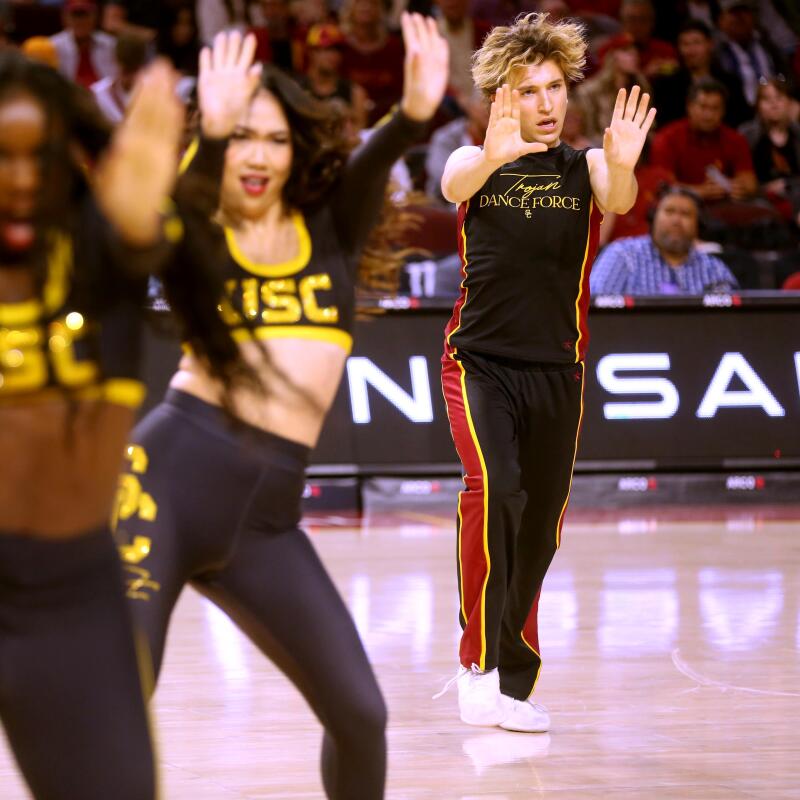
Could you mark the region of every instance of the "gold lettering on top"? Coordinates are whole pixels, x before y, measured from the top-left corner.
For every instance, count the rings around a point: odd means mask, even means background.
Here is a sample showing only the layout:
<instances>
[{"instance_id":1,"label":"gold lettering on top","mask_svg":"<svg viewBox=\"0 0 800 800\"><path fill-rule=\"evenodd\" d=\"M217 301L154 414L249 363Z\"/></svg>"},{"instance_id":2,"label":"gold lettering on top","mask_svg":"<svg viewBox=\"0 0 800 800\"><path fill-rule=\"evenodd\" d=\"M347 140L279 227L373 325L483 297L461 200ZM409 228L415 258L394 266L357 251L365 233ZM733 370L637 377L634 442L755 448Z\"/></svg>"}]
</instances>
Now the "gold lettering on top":
<instances>
[{"instance_id":1,"label":"gold lettering on top","mask_svg":"<svg viewBox=\"0 0 800 800\"><path fill-rule=\"evenodd\" d=\"M515 179L510 187L504 193L482 194L478 197L478 208L497 207L522 209L526 218L532 218L532 209L555 209L579 212L582 208L582 201L580 197L562 195L556 192L562 188L561 178L559 174L522 175L514 173L501 173L501 177L509 177Z\"/></svg>"},{"instance_id":2,"label":"gold lettering on top","mask_svg":"<svg viewBox=\"0 0 800 800\"><path fill-rule=\"evenodd\" d=\"M51 368L57 383L68 388L79 388L93 383L98 378L99 368L93 360L82 360L76 357L75 343L89 335L91 327L79 312L70 312L64 316L45 325L22 326L15 328L0 327L0 394L41 389L49 383Z\"/></svg>"},{"instance_id":3,"label":"gold lettering on top","mask_svg":"<svg viewBox=\"0 0 800 800\"><path fill-rule=\"evenodd\" d=\"M479 208L494 207L516 208L528 211L532 209L559 209L578 212L582 210L581 198L572 196L550 195L535 196L528 198L498 194L481 194L479 198ZM525 216L530 216L527 212Z\"/></svg>"},{"instance_id":4,"label":"gold lettering on top","mask_svg":"<svg viewBox=\"0 0 800 800\"><path fill-rule=\"evenodd\" d=\"M304 317L311 322L326 324L336 324L341 316L336 306L321 306L317 293L333 290L333 281L328 273L305 276L298 282L293 278L271 279L261 279L253 277L227 280L225 284L225 296L220 302L218 309L225 323L233 328L242 326L245 320L260 325L289 325L300 322ZM240 299L238 304L235 299L238 295Z\"/></svg>"},{"instance_id":5,"label":"gold lettering on top","mask_svg":"<svg viewBox=\"0 0 800 800\"><path fill-rule=\"evenodd\" d=\"M522 197L527 199L533 194L539 192L555 191L561 187L561 176L557 174L531 175L519 175L512 173L502 173L503 177L516 177L519 179L504 193L507 195L514 193L519 193Z\"/></svg>"}]
</instances>

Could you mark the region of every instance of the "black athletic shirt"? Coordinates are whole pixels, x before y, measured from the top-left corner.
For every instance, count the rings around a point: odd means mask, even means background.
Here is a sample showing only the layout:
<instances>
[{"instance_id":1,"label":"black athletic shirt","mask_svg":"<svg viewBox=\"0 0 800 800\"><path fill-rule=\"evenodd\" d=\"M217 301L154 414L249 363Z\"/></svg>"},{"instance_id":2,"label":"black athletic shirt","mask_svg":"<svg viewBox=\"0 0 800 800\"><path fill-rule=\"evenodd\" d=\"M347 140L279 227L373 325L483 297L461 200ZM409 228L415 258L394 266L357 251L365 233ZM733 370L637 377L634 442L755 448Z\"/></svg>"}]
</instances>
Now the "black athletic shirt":
<instances>
[{"instance_id":1,"label":"black athletic shirt","mask_svg":"<svg viewBox=\"0 0 800 800\"><path fill-rule=\"evenodd\" d=\"M534 363L574 363L584 360L588 339L589 272L598 247L599 227L602 216L592 196L585 150L577 151L563 143L545 152L525 156L496 170L476 193L458 208L458 244L462 262L462 289L445 333L445 357L452 357L458 349Z\"/></svg>"},{"instance_id":2,"label":"black athletic shirt","mask_svg":"<svg viewBox=\"0 0 800 800\"><path fill-rule=\"evenodd\" d=\"M278 264L256 264L240 250L232 228L225 228L227 256L222 266L227 296L221 305L223 318L239 342L255 335L258 339L297 338L329 341L350 352L355 311L355 282L360 253L381 211L385 189L391 166L426 129L426 124L415 122L398 111L352 153L338 182L318 206L305 212L293 211L292 216L300 244L299 253L294 259ZM202 140L188 168L193 172L202 161L204 174L218 173L216 178L221 184L226 142Z\"/></svg>"}]
</instances>

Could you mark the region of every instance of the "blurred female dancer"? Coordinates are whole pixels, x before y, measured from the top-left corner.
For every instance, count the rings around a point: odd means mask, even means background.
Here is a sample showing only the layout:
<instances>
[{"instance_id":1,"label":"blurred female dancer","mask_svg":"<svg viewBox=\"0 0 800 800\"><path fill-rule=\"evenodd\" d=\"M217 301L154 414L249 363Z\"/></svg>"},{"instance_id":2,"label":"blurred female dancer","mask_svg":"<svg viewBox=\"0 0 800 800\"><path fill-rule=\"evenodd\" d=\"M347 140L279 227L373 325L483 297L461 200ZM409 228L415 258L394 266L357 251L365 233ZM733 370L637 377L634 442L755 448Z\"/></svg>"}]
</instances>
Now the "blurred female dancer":
<instances>
[{"instance_id":1,"label":"blurred female dancer","mask_svg":"<svg viewBox=\"0 0 800 800\"><path fill-rule=\"evenodd\" d=\"M89 95L48 68L9 52L0 56L0 686L0 717L22 772L37 800L146 800L155 796L154 765L144 698L118 555L107 523L127 437L144 390L138 379L141 314L149 271L161 270L185 336L225 386L249 373L227 328L221 323L211 293L215 285L196 243L211 241L202 203L176 194L171 212L161 213L174 182L184 112L175 98L175 75L163 64L154 65L143 79L126 119L109 144L109 131ZM194 291L182 290L190 274ZM213 127L215 110L210 108L208 124Z\"/></svg>"},{"instance_id":2,"label":"blurred female dancer","mask_svg":"<svg viewBox=\"0 0 800 800\"><path fill-rule=\"evenodd\" d=\"M186 353L164 401L135 428L118 515L118 534L129 557L130 591L135 618L148 637L156 674L160 668L170 613L187 581L222 608L302 692L325 728L322 752L322 779L329 798L380 798L384 793L386 712L382 696L350 615L299 523L305 468L337 389L351 345L357 264L364 242L379 214L389 169L436 111L446 87L448 52L432 20L406 14L403 23L406 51L404 91L398 112L350 157L330 112L277 70L265 69L258 88L221 141L201 140L194 162L218 158L221 187L219 216L229 249L219 268L227 284L221 312L267 392L236 388L227 398L201 359ZM233 34L221 37L200 57L199 98L202 120L218 98L205 81L209 68L222 61L246 74L254 43ZM239 422L231 425L222 404L227 402ZM143 514L136 498L148 497Z\"/></svg>"},{"instance_id":3,"label":"blurred female dancer","mask_svg":"<svg viewBox=\"0 0 800 800\"><path fill-rule=\"evenodd\" d=\"M22 773L38 800L144 800L155 797L154 762L129 613L124 601L121 570L107 522L115 491L114 481L142 388L137 379L138 299L142 300L146 270L154 269L165 250L159 208L173 181L182 110L173 100L170 73L160 65L150 72L98 172L93 192L87 184L81 164L100 155L108 142L108 130L83 93L50 69L8 51L0 56L0 655L0 717Z\"/></svg>"}]
</instances>

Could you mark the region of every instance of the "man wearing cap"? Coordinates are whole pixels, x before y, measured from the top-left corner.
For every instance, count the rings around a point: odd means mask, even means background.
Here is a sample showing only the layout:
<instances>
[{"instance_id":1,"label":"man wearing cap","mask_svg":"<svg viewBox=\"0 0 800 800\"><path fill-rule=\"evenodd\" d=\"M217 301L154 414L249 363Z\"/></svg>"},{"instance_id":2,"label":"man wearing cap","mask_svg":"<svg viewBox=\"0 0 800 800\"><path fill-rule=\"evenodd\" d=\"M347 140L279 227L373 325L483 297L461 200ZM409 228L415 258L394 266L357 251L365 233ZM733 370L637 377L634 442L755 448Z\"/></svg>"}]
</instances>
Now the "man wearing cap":
<instances>
[{"instance_id":1,"label":"man wearing cap","mask_svg":"<svg viewBox=\"0 0 800 800\"><path fill-rule=\"evenodd\" d=\"M58 54L59 70L68 78L87 88L102 78L113 76L115 72L114 50L115 42L114 38L96 29L97 19L97 4L91 0L68 0L64 5L64 30L50 38Z\"/></svg>"},{"instance_id":2,"label":"man wearing cap","mask_svg":"<svg viewBox=\"0 0 800 800\"><path fill-rule=\"evenodd\" d=\"M368 97L364 88L345 77L342 72L344 36L339 27L334 23L318 23L311 26L306 39L306 57L307 65L301 84L318 99L327 100L338 98L348 105L350 119L355 134L366 126L367 116Z\"/></svg>"},{"instance_id":3,"label":"man wearing cap","mask_svg":"<svg viewBox=\"0 0 800 800\"><path fill-rule=\"evenodd\" d=\"M786 74L786 67L779 52L764 34L757 29L757 7L752 0L720 0L719 4L720 10L717 23L720 33L717 54L722 68L740 82L746 99L751 108L755 107L759 79L775 77L779 73Z\"/></svg>"}]
</instances>

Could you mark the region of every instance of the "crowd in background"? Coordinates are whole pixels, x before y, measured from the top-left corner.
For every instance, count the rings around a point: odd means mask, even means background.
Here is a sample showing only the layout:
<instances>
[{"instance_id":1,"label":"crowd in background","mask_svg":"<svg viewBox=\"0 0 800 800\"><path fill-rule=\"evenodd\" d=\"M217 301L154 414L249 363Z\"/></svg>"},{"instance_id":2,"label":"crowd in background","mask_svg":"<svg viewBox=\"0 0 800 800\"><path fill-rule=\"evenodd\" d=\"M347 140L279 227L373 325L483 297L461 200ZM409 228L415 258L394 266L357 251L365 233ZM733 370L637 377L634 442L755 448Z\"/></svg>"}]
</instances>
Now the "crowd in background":
<instances>
[{"instance_id":1,"label":"crowd in background","mask_svg":"<svg viewBox=\"0 0 800 800\"><path fill-rule=\"evenodd\" d=\"M290 71L313 96L340 105L355 143L390 110L402 91L403 48L397 22L404 9L435 15L451 49L450 87L425 143L409 151L393 172L400 191L426 193L422 229L414 241L425 246L444 276L450 264L455 290L459 265L447 256L456 248L453 212L441 196L439 182L448 154L463 144L481 144L488 116L488 102L471 86L470 57L492 26L508 22L521 12L546 11L554 18L577 17L584 22L591 47L585 80L573 88L562 139L574 147L600 146L618 90L638 84L651 94L658 113L654 131L638 168L639 196L634 208L624 216L605 215L601 243L651 238L656 202L666 187L682 187L695 198L691 248L718 254L733 275L731 285L746 288L799 288L797 257L800 234L800 12L793 0L593 0L202 0L38 0L15 0L0 5L0 46L18 46L30 57L45 61L93 93L104 114L114 124L122 118L138 73L157 53L168 58L183 76L178 88L184 100L192 102L199 50L222 29L252 30L258 41L257 57ZM665 253L654 241L654 259ZM624 254L627 244L606 250Z\"/></svg>"}]
</instances>

